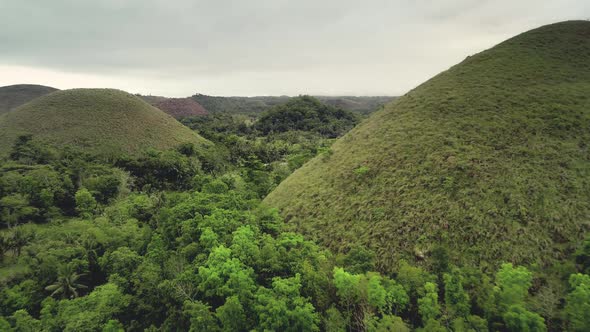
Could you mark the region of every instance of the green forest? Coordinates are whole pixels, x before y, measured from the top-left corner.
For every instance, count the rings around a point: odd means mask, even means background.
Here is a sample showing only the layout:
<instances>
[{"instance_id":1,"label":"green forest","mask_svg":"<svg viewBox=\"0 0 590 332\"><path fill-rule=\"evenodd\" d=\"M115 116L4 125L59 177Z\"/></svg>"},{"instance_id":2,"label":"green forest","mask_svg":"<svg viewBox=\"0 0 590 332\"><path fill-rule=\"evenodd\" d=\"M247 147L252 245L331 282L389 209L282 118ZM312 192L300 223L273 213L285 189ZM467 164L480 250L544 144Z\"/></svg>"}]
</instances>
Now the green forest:
<instances>
[{"instance_id":1,"label":"green forest","mask_svg":"<svg viewBox=\"0 0 590 332\"><path fill-rule=\"evenodd\" d=\"M185 117L177 121L135 95L112 89L35 90L29 101L0 115L0 255L0 331L20 332L97 331L235 331L418 332L590 331L590 238L588 234L590 154L587 142L590 116L590 22L578 21L547 26L519 36L462 62L385 106L375 97L355 111L313 96L230 98L196 95L191 97L209 111L206 115Z\"/></svg>"}]
</instances>

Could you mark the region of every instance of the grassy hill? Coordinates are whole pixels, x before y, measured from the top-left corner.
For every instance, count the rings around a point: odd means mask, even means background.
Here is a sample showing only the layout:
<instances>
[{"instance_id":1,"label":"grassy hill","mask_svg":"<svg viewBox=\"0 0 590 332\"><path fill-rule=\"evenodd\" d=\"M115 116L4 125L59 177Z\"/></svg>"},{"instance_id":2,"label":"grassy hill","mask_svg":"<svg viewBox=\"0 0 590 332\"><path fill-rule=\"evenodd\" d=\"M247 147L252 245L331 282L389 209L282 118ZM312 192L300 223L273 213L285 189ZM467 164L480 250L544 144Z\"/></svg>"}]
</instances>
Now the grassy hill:
<instances>
[{"instance_id":1,"label":"grassy hill","mask_svg":"<svg viewBox=\"0 0 590 332\"><path fill-rule=\"evenodd\" d=\"M376 251L381 269L391 270L401 257L432 263L432 249L441 244L448 247L452 260L475 265L496 264L500 261L546 266L569 255L590 227L590 21L571 21L546 26L524 33L465 60L421 85L373 115L335 143L330 152L315 158L293 174L265 199L266 204L278 207L290 225L336 250L345 251L353 245L362 244Z\"/></svg>"},{"instance_id":2,"label":"grassy hill","mask_svg":"<svg viewBox=\"0 0 590 332\"><path fill-rule=\"evenodd\" d=\"M0 117L0 156L9 150L17 136L23 134L32 134L34 138L56 146L71 145L83 148L85 151L102 155L116 155L122 152L135 155L149 148L162 149L172 148L182 143L191 142L201 146L210 144L209 142L161 111L137 97L122 91L109 89L75 89L55 92L39 98Z\"/></svg>"},{"instance_id":3,"label":"grassy hill","mask_svg":"<svg viewBox=\"0 0 590 332\"><path fill-rule=\"evenodd\" d=\"M51 87L39 85L22 84L20 85L15 85L0 87L0 114L5 113L34 99L52 92L57 91L57 89Z\"/></svg>"}]
</instances>

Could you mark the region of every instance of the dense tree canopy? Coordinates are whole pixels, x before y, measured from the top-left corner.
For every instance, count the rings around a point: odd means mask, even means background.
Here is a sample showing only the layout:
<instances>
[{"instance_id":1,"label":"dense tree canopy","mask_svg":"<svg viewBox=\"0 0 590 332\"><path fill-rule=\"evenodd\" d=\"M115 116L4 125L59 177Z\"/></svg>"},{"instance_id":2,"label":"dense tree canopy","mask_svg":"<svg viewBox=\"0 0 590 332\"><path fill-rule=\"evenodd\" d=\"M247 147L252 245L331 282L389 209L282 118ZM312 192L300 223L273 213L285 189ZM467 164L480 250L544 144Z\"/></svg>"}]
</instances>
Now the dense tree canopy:
<instances>
[{"instance_id":1,"label":"dense tree canopy","mask_svg":"<svg viewBox=\"0 0 590 332\"><path fill-rule=\"evenodd\" d=\"M334 138L340 136L352 128L358 123L358 118L355 114L323 104L318 99L308 96L301 96L299 97L290 99L287 103L276 106L262 114L254 126L255 128L265 134L274 132L303 131L314 132L328 138Z\"/></svg>"}]
</instances>

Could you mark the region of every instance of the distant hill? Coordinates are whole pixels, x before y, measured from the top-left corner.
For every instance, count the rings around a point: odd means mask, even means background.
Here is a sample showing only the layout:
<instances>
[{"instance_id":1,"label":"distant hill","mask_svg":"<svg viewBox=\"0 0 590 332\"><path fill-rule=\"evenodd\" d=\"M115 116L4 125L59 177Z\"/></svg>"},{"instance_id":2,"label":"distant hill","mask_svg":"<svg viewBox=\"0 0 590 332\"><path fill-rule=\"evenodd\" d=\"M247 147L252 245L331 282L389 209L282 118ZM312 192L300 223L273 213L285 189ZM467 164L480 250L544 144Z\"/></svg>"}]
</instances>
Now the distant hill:
<instances>
[{"instance_id":1,"label":"distant hill","mask_svg":"<svg viewBox=\"0 0 590 332\"><path fill-rule=\"evenodd\" d=\"M211 96L198 94L191 97L198 102L206 109L211 112L226 112L248 114L257 114L265 111L277 105L286 103L291 97L287 96L270 96L248 97L227 97ZM363 114L368 114L378 109L378 108L396 98L394 97L344 97L316 96L319 100L328 105Z\"/></svg>"},{"instance_id":2,"label":"distant hill","mask_svg":"<svg viewBox=\"0 0 590 332\"><path fill-rule=\"evenodd\" d=\"M210 96L201 94L197 94L191 97L200 104L208 111L212 113L219 112L225 112L241 114L255 114L263 112L276 105L284 103L288 101L291 97L285 96L242 97L230 97Z\"/></svg>"},{"instance_id":3,"label":"distant hill","mask_svg":"<svg viewBox=\"0 0 590 332\"><path fill-rule=\"evenodd\" d=\"M158 104L156 103L164 101L170 98L162 96L158 96L146 95L136 94L136 96L137 96L152 105Z\"/></svg>"},{"instance_id":4,"label":"distant hill","mask_svg":"<svg viewBox=\"0 0 590 332\"><path fill-rule=\"evenodd\" d=\"M377 110L381 107L390 102L394 100L397 97L385 96L370 96L366 97L344 96L340 97L320 96L316 96L319 100L328 105L332 106L346 110L363 114L369 114Z\"/></svg>"},{"instance_id":5,"label":"distant hill","mask_svg":"<svg viewBox=\"0 0 590 332\"><path fill-rule=\"evenodd\" d=\"M169 98L164 100L157 102L153 105L168 114L177 119L194 116L201 116L209 114L206 109L193 99L189 98Z\"/></svg>"},{"instance_id":6,"label":"distant hill","mask_svg":"<svg viewBox=\"0 0 590 332\"><path fill-rule=\"evenodd\" d=\"M0 87L0 114L5 113L34 99L52 92L57 91L57 89L48 86L25 84L21 84L19 85L15 85Z\"/></svg>"},{"instance_id":7,"label":"distant hill","mask_svg":"<svg viewBox=\"0 0 590 332\"><path fill-rule=\"evenodd\" d=\"M188 142L196 144L198 148L210 143L168 115L137 97L123 91L110 89L75 89L55 92L36 99L0 117L0 155L8 152L17 136L24 134L32 134L34 139L38 139L55 146L71 145L99 155L114 156L122 153L137 155L149 148L166 149Z\"/></svg>"},{"instance_id":8,"label":"distant hill","mask_svg":"<svg viewBox=\"0 0 590 332\"><path fill-rule=\"evenodd\" d=\"M283 182L265 199L265 203L279 208L289 225L337 251L343 251L360 244L376 251L381 270L393 271L400 257L432 264L431 250L441 245L448 248L452 262L492 267L502 261L547 266L570 255L590 227L590 49L590 21L571 21L546 26L521 34L477 55L467 57L463 62L436 76L374 114L336 142L330 152L313 159Z\"/></svg>"},{"instance_id":9,"label":"distant hill","mask_svg":"<svg viewBox=\"0 0 590 332\"><path fill-rule=\"evenodd\" d=\"M340 136L349 130L357 124L359 119L352 112L326 105L316 98L308 96L293 97L286 103L275 106L262 114L253 127L266 135L272 133L279 133L296 130L312 132L328 138L334 138Z\"/></svg>"}]
</instances>

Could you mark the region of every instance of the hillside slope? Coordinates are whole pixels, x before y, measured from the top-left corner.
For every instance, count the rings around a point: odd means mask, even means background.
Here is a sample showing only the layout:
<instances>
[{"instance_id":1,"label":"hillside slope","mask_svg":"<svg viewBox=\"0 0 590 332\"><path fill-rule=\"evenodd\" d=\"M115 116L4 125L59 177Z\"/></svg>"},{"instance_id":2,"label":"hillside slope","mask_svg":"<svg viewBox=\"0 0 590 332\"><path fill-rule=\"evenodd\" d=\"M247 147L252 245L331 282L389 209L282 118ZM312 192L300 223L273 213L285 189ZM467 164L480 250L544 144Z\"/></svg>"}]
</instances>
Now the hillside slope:
<instances>
[{"instance_id":1,"label":"hillside slope","mask_svg":"<svg viewBox=\"0 0 590 332\"><path fill-rule=\"evenodd\" d=\"M355 244L366 245L376 251L381 270L393 270L399 258L424 259L427 265L432 263L431 250L440 243L447 246L454 261L477 265L502 261L547 265L568 255L590 226L590 37L590 21L570 21L546 26L522 34L467 59L416 88L375 114L336 142L330 152L312 160L287 179L264 200L267 204L278 207L290 225L336 250L345 251Z\"/></svg>"},{"instance_id":2,"label":"hillside slope","mask_svg":"<svg viewBox=\"0 0 590 332\"><path fill-rule=\"evenodd\" d=\"M42 96L58 90L47 86L27 84L21 84L19 85L15 85L0 87L0 114L5 113L30 101L41 96Z\"/></svg>"},{"instance_id":3,"label":"hillside slope","mask_svg":"<svg viewBox=\"0 0 590 332\"><path fill-rule=\"evenodd\" d=\"M39 98L0 117L0 154L4 154L9 150L17 136L23 134L32 134L34 138L56 146L71 145L81 148L88 152L109 156L124 153L135 155L149 148L162 149L172 148L182 143L191 142L199 146L209 145L209 142L158 109L153 107L137 97L122 91L109 89L75 89L55 92Z\"/></svg>"}]
</instances>

